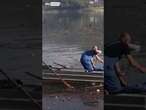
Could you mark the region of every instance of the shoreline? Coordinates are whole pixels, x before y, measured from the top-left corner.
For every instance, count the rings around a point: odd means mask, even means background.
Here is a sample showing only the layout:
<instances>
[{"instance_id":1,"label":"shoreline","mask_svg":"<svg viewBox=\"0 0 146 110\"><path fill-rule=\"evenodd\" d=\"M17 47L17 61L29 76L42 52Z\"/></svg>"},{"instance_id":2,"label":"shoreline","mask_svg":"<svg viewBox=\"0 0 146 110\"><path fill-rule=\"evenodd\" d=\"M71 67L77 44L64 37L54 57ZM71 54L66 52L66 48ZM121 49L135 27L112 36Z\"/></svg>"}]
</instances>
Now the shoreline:
<instances>
[{"instance_id":1,"label":"shoreline","mask_svg":"<svg viewBox=\"0 0 146 110\"><path fill-rule=\"evenodd\" d=\"M87 7L81 8L67 8L69 7L65 8L51 8L43 7L42 13L43 11L43 13L50 12L58 12L56 11L60 12L69 11L79 12L86 11L97 12L101 11L99 12L104 11L104 7L102 6L98 6L100 7L89 7L85 8Z\"/></svg>"}]
</instances>

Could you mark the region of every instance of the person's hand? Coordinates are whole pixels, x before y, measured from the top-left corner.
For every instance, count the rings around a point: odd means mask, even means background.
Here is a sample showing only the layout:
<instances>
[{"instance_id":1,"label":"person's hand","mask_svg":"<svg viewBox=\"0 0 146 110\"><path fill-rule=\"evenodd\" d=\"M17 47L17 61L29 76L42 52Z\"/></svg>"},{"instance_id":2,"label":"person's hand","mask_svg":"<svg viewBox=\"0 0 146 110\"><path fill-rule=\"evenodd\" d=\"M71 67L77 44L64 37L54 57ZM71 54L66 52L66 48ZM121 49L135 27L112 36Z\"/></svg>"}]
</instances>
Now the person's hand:
<instances>
[{"instance_id":1,"label":"person's hand","mask_svg":"<svg viewBox=\"0 0 146 110\"><path fill-rule=\"evenodd\" d=\"M146 73L146 67L143 66L140 68L141 72Z\"/></svg>"},{"instance_id":2,"label":"person's hand","mask_svg":"<svg viewBox=\"0 0 146 110\"><path fill-rule=\"evenodd\" d=\"M127 78L124 72L119 72L121 73L118 73L119 78L122 85L126 87L128 84Z\"/></svg>"},{"instance_id":3,"label":"person's hand","mask_svg":"<svg viewBox=\"0 0 146 110\"><path fill-rule=\"evenodd\" d=\"M121 76L125 76L125 73L123 72L118 72L118 75Z\"/></svg>"}]
</instances>

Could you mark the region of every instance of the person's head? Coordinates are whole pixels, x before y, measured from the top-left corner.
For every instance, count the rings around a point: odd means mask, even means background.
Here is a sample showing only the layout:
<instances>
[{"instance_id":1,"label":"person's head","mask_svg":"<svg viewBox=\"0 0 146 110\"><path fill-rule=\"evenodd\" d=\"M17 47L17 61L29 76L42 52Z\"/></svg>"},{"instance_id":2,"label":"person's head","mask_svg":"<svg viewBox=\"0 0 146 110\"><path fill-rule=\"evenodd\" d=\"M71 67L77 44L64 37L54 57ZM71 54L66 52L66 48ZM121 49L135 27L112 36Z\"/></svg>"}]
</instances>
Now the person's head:
<instances>
[{"instance_id":1,"label":"person's head","mask_svg":"<svg viewBox=\"0 0 146 110\"><path fill-rule=\"evenodd\" d=\"M92 48L93 52L96 54L100 54L101 53L101 49L100 51L99 49L95 44Z\"/></svg>"},{"instance_id":2,"label":"person's head","mask_svg":"<svg viewBox=\"0 0 146 110\"><path fill-rule=\"evenodd\" d=\"M120 42L124 43L125 44L129 44L131 41L131 35L129 33L125 32L124 32L120 34L119 38Z\"/></svg>"}]
</instances>

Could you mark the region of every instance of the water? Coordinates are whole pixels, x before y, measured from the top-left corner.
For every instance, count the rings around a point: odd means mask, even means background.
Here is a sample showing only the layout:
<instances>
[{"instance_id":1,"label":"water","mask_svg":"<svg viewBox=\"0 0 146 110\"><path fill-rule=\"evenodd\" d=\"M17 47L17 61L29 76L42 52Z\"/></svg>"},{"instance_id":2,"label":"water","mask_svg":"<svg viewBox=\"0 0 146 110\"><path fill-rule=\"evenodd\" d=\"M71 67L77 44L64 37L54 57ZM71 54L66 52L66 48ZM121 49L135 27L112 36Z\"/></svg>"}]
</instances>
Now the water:
<instances>
[{"instance_id":1,"label":"water","mask_svg":"<svg viewBox=\"0 0 146 110\"><path fill-rule=\"evenodd\" d=\"M94 11L76 10L63 10L61 11L57 10L43 11L43 61L49 65L51 65L58 66L54 64L55 62L66 66L72 68L82 68L80 64L80 56L82 52L89 49L94 45L98 45L100 49L104 50L103 49L103 11L102 9L95 12ZM85 93L78 93L80 94L74 93L65 93L57 92L57 93L53 95L53 96L47 93L43 93L43 110L98 110L103 110L103 98L99 98L95 105L91 105L85 104L85 100L80 96ZM59 89L59 86L55 85L52 87L58 87ZM87 93L89 94L87 96L91 93ZM43 87L45 86L44 84ZM47 87L45 90L46 91Z\"/></svg>"},{"instance_id":2,"label":"water","mask_svg":"<svg viewBox=\"0 0 146 110\"><path fill-rule=\"evenodd\" d=\"M83 104L83 99L81 98L79 94L58 94L57 96L53 95L55 96L45 95L45 97L43 99L43 110L102 110L103 108L103 99L99 99L97 104L92 104L90 105L84 104L85 102Z\"/></svg>"},{"instance_id":3,"label":"water","mask_svg":"<svg viewBox=\"0 0 146 110\"><path fill-rule=\"evenodd\" d=\"M89 89L79 91L79 88L78 91L69 91L65 90L58 92L50 92L49 86L48 85L44 85L43 88L44 89L43 94L43 110L103 110L103 95L102 95L99 93L95 91L94 90L94 89L89 90ZM56 85L55 85L53 86L58 86Z\"/></svg>"},{"instance_id":4,"label":"water","mask_svg":"<svg viewBox=\"0 0 146 110\"><path fill-rule=\"evenodd\" d=\"M40 18L39 17L35 12L36 11L32 11L32 7L39 7L37 6L28 7L25 5L30 5L28 1L28 3L26 3L22 1L16 1L10 3L6 2L5 3L1 5L5 8L1 9L6 11L2 11L3 16L1 17L0 36L1 34L0 49L0 69L2 69L12 78L19 79L23 81L28 84L35 84L39 82L39 81L34 79L34 80L29 76L25 74L26 71L31 72L35 74L40 75L41 69L41 42L41 27L38 26L40 22L36 21ZM0 73L0 79L4 78Z\"/></svg>"},{"instance_id":5,"label":"water","mask_svg":"<svg viewBox=\"0 0 146 110\"><path fill-rule=\"evenodd\" d=\"M56 62L67 66L76 68L77 67L81 67L80 62L79 63L81 53L86 50L91 48L94 45L98 45L100 49L104 50L103 49L103 11L102 9L96 12L80 10L70 10L56 11L58 10L44 11L43 14L43 61L52 66L54 62Z\"/></svg>"}]
</instances>

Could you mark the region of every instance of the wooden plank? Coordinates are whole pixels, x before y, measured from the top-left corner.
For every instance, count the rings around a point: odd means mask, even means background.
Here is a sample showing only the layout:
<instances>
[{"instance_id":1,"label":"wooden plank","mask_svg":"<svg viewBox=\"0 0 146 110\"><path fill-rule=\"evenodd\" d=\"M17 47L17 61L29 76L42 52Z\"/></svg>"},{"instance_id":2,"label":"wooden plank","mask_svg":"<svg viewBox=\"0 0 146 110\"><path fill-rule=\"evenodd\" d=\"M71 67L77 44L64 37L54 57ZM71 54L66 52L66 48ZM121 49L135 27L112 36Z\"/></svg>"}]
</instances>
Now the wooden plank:
<instances>
[{"instance_id":1,"label":"wooden plank","mask_svg":"<svg viewBox=\"0 0 146 110\"><path fill-rule=\"evenodd\" d=\"M20 98L25 98L29 99L26 95L22 93L18 90L16 89L18 88L8 88L6 89L0 89L0 98L7 98L11 99L15 98L19 99ZM28 90L30 94L31 94L33 98L37 99L41 99L41 91L38 91ZM32 87L32 89L33 89L33 88Z\"/></svg>"},{"instance_id":2,"label":"wooden plank","mask_svg":"<svg viewBox=\"0 0 146 110\"><path fill-rule=\"evenodd\" d=\"M46 78L56 77L60 78L58 77L65 78L71 78L84 79L96 79L105 80L103 78L105 77L99 76L95 76L97 77L93 76L95 77L89 76L91 77L87 76L89 77L85 76L79 76L65 75L60 75L59 73L59 76L55 74L45 74L43 75L43 79Z\"/></svg>"},{"instance_id":3,"label":"wooden plank","mask_svg":"<svg viewBox=\"0 0 146 110\"><path fill-rule=\"evenodd\" d=\"M76 81L89 82L98 82L103 83L103 81L101 80L95 79L97 80L89 79L81 79L69 78L62 78L63 80L70 81ZM58 78L44 78L44 80L61 80Z\"/></svg>"},{"instance_id":4,"label":"wooden plank","mask_svg":"<svg viewBox=\"0 0 146 110\"><path fill-rule=\"evenodd\" d=\"M11 110L13 109L20 110L25 108L27 110L38 110L38 107L26 96L22 93L16 88L9 88L5 89L0 89L0 109L2 110L6 110L4 109L9 110L9 109ZM39 91L35 91L30 93L33 97L34 98L35 98L37 103L41 104L42 102L42 97L40 93L37 92Z\"/></svg>"},{"instance_id":5,"label":"wooden plank","mask_svg":"<svg viewBox=\"0 0 146 110\"><path fill-rule=\"evenodd\" d=\"M142 94L119 94L117 95L108 95L104 97L105 106L105 110L110 110L112 109L123 108L119 110L146 110L146 95Z\"/></svg>"},{"instance_id":6,"label":"wooden plank","mask_svg":"<svg viewBox=\"0 0 146 110\"><path fill-rule=\"evenodd\" d=\"M18 102L32 102L27 98L0 98L0 101L12 101L15 102L13 101ZM38 100L36 101L40 103L41 103L42 100L40 99Z\"/></svg>"},{"instance_id":7,"label":"wooden plank","mask_svg":"<svg viewBox=\"0 0 146 110\"><path fill-rule=\"evenodd\" d=\"M108 105L104 104L104 110L146 110L145 106L133 106L135 105L129 106L121 105L117 105L111 106L113 105Z\"/></svg>"},{"instance_id":8,"label":"wooden plank","mask_svg":"<svg viewBox=\"0 0 146 110\"><path fill-rule=\"evenodd\" d=\"M105 104L103 105L108 106L117 107L115 106L120 107L124 107L131 108L129 107L136 108L146 108L145 106L137 104L113 104L109 103L111 104Z\"/></svg>"},{"instance_id":9,"label":"wooden plank","mask_svg":"<svg viewBox=\"0 0 146 110\"><path fill-rule=\"evenodd\" d=\"M78 80L85 81L90 81L99 82L103 82L104 79L101 77L102 78L94 77L79 77L65 76L61 77L63 76L60 77L64 80L75 80L73 81L77 80L80 81ZM42 79L59 79L61 78L56 75L46 75L42 77L44 78Z\"/></svg>"},{"instance_id":10,"label":"wooden plank","mask_svg":"<svg viewBox=\"0 0 146 110\"><path fill-rule=\"evenodd\" d=\"M73 71L67 70L63 70L59 71L61 70L57 71L57 70L53 72L50 70L43 70L43 77L46 76L58 74L60 76L66 76L79 77L92 77L103 78L104 74L103 75L103 71L98 71L95 73L87 73L83 71L79 71L71 70Z\"/></svg>"},{"instance_id":11,"label":"wooden plank","mask_svg":"<svg viewBox=\"0 0 146 110\"><path fill-rule=\"evenodd\" d=\"M84 70L78 69L60 69L62 70L58 69L60 70L56 69L50 69L52 70L47 69L43 69L43 79L48 80L60 80L60 76L62 80L74 81L78 81L93 82L103 82L104 78L104 74L103 73L105 72L101 71L97 71L92 73L85 72Z\"/></svg>"},{"instance_id":12,"label":"wooden plank","mask_svg":"<svg viewBox=\"0 0 146 110\"><path fill-rule=\"evenodd\" d=\"M122 94L118 95L113 95L105 96L105 103L120 104L137 104L142 105L146 104L145 99L146 101L146 95L134 94Z\"/></svg>"},{"instance_id":13,"label":"wooden plank","mask_svg":"<svg viewBox=\"0 0 146 110\"><path fill-rule=\"evenodd\" d=\"M38 106L35 106L32 102L24 101L26 102L22 101L12 101L4 100L6 101L2 100L2 102L0 99L0 109L3 110L40 110L36 107ZM40 105L42 105L41 102Z\"/></svg>"},{"instance_id":14,"label":"wooden plank","mask_svg":"<svg viewBox=\"0 0 146 110\"><path fill-rule=\"evenodd\" d=\"M98 75L85 75L87 74L82 75L68 74L63 74L58 73L57 76L55 73L43 73L43 79L50 80L60 80L60 76L63 80L78 81L93 82L103 82L104 80L104 76ZM58 75L59 74L59 77Z\"/></svg>"},{"instance_id":15,"label":"wooden plank","mask_svg":"<svg viewBox=\"0 0 146 110\"><path fill-rule=\"evenodd\" d=\"M85 75L81 74L60 74L59 72L59 75L63 77L67 76L78 77L88 77L99 78L103 78L103 76L99 75L90 75L86 74L88 75L84 74ZM48 76L55 75L56 77L55 73L43 73L43 77Z\"/></svg>"},{"instance_id":16,"label":"wooden plank","mask_svg":"<svg viewBox=\"0 0 146 110\"><path fill-rule=\"evenodd\" d=\"M102 75L104 74L104 71L96 71L90 72L86 72L83 70L76 70L66 69L63 69L59 70L52 70L54 71L61 74L61 73L68 74L90 74L88 75L92 74L90 75L97 75L95 74ZM43 69L43 73L51 73L51 70L47 69Z\"/></svg>"}]
</instances>

